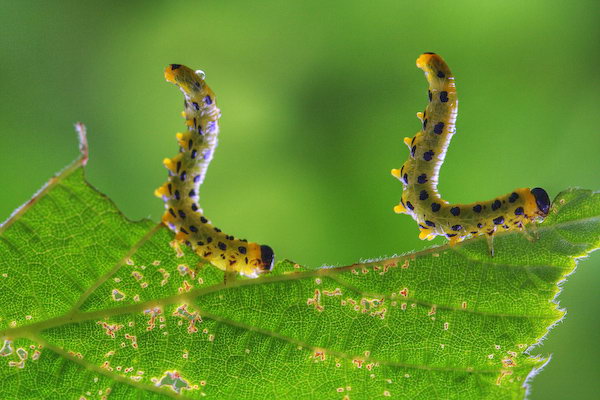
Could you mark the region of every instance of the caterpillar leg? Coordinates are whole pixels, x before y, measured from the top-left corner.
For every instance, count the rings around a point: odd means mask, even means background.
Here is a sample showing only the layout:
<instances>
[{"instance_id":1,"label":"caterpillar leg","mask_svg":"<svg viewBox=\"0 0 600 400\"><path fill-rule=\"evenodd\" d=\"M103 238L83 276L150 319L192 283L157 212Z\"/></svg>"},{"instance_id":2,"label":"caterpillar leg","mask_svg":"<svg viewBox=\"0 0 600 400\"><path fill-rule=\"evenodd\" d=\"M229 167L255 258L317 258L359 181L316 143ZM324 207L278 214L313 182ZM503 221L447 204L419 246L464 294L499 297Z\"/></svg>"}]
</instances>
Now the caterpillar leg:
<instances>
[{"instance_id":1,"label":"caterpillar leg","mask_svg":"<svg viewBox=\"0 0 600 400\"><path fill-rule=\"evenodd\" d=\"M526 239L531 242L535 242L535 241L539 240L539 234L536 223L531 223L526 225L525 226L522 230L522 232Z\"/></svg>"},{"instance_id":2,"label":"caterpillar leg","mask_svg":"<svg viewBox=\"0 0 600 400\"><path fill-rule=\"evenodd\" d=\"M462 242L464 239L464 237L459 236L456 236L449 238L449 245L452 247L456 245L458 243Z\"/></svg>"},{"instance_id":3,"label":"caterpillar leg","mask_svg":"<svg viewBox=\"0 0 600 400\"><path fill-rule=\"evenodd\" d=\"M488 235L486 236L489 253L492 258L494 257L494 247L493 243L494 239L494 235Z\"/></svg>"},{"instance_id":4,"label":"caterpillar leg","mask_svg":"<svg viewBox=\"0 0 600 400\"><path fill-rule=\"evenodd\" d=\"M224 271L223 281L224 285L227 285L236 281L238 276L238 274L235 270L231 268L227 268L227 269L228 270Z\"/></svg>"},{"instance_id":5,"label":"caterpillar leg","mask_svg":"<svg viewBox=\"0 0 600 400\"><path fill-rule=\"evenodd\" d=\"M436 235L430 230L428 229L419 228L420 230L419 239L424 240L428 240L430 241L434 239Z\"/></svg>"},{"instance_id":6,"label":"caterpillar leg","mask_svg":"<svg viewBox=\"0 0 600 400\"><path fill-rule=\"evenodd\" d=\"M399 205L394 206L393 211L398 214L401 214L406 213L407 210L406 209L402 204L397 204Z\"/></svg>"}]
</instances>

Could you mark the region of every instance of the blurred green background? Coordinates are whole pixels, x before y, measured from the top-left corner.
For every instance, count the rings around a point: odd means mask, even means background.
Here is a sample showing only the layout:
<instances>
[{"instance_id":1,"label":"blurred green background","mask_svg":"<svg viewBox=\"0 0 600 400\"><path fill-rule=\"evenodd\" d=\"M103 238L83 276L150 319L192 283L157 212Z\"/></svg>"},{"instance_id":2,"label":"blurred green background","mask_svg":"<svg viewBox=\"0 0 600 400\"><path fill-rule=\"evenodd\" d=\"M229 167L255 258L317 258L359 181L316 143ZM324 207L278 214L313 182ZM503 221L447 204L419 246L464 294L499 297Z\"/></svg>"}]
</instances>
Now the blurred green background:
<instances>
[{"instance_id":1,"label":"blurred green background","mask_svg":"<svg viewBox=\"0 0 600 400\"><path fill-rule=\"evenodd\" d=\"M418 240L415 222L391 212L401 193L401 184L391 177L389 170L400 166L408 155L402 139L415 133L420 125L414 114L426 105L426 81L414 61L421 52L434 51L442 54L456 75L460 104L458 127L441 174L440 192L451 202L468 202L490 198L522 186L542 186L553 196L569 186L600 189L600 86L599 3L595 1L463 1L459 2L359 1L153 2L1 1L0 17L0 144L4 186L0 200L0 221L31 196L49 177L77 156L77 143L71 124L80 120L87 124L90 144L89 182L111 197L129 218L160 218L164 206L151 192L166 179L161 160L176 153L175 132L183 129L181 93L163 80L163 67L172 62L203 69L222 109L220 145L202 190L202 204L209 217L227 232L272 245L278 255L309 265L344 265L362 259L410 251L432 245ZM530 399L592 398L600 389L598 333L600 326L597 310L600 254L593 254L565 284L559 301L570 312L538 350L554 357L535 381Z\"/></svg>"}]
</instances>

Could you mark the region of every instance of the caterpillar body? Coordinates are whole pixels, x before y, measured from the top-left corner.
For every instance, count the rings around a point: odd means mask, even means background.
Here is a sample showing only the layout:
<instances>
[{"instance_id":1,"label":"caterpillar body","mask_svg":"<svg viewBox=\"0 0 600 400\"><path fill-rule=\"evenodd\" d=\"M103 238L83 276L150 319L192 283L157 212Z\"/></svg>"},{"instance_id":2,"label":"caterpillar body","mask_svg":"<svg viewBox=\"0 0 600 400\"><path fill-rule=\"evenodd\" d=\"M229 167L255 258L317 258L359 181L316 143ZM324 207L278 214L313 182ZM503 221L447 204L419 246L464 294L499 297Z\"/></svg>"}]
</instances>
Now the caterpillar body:
<instances>
[{"instance_id":1,"label":"caterpillar body","mask_svg":"<svg viewBox=\"0 0 600 400\"><path fill-rule=\"evenodd\" d=\"M395 212L410 215L418 224L420 231L419 238L431 240L438 235L448 237L451 246L471 236L486 234L491 237L498 231L520 230L529 222L543 219L548 214L550 203L548 195L543 188L521 188L492 200L467 204L452 204L442 199L437 190L439 171L444 159L450 141L455 132L458 103L454 78L448 66L440 56L434 53L424 53L416 61L417 67L423 70L429 85L428 95L429 102L424 112L416 113L422 124L422 129L413 137L403 139L410 152L410 157L401 168L392 170L392 175L403 183L403 191L400 203L393 208Z\"/></svg>"},{"instance_id":2,"label":"caterpillar body","mask_svg":"<svg viewBox=\"0 0 600 400\"><path fill-rule=\"evenodd\" d=\"M169 172L168 181L155 191L156 195L164 200L166 210L162 218L163 223L176 233L176 239L190 246L198 255L223 271L235 271L244 276L256 277L260 274L272 270L275 255L269 246L245 241L224 233L216 227L204 216L199 204L199 189L217 145L218 123L221 113L216 104L214 93L205 82L203 73L178 64L171 64L165 70L165 79L178 86L185 96L183 115L186 120L187 131L176 135L180 147L179 152L175 157L162 161Z\"/></svg>"}]
</instances>

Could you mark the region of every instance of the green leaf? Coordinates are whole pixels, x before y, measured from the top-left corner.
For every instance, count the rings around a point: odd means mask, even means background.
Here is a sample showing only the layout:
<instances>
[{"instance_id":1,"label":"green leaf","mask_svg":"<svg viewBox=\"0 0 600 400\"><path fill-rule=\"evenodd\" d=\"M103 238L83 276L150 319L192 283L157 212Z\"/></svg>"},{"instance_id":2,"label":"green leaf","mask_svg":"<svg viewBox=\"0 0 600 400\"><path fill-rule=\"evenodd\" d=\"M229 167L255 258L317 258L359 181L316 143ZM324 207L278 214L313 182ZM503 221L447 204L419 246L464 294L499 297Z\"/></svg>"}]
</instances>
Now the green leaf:
<instances>
[{"instance_id":1,"label":"green leaf","mask_svg":"<svg viewBox=\"0 0 600 400\"><path fill-rule=\"evenodd\" d=\"M386 259L335 268L307 269L285 259L266 277L223 282L223 273L173 246L170 231L150 221L133 222L126 219L107 198L85 182L82 157L61 173L0 227L0 390L5 398L198 398L332 398L371 399L388 397L427 399L523 398L527 381L548 359L529 355L532 349L564 314L553 301L559 290L558 283L574 270L576 261L600 245L600 196L588 190L572 189L559 194L546 221L528 234L516 232L498 235L494 241L495 257L490 258L485 238L469 240L454 247L442 246Z\"/></svg>"}]
</instances>

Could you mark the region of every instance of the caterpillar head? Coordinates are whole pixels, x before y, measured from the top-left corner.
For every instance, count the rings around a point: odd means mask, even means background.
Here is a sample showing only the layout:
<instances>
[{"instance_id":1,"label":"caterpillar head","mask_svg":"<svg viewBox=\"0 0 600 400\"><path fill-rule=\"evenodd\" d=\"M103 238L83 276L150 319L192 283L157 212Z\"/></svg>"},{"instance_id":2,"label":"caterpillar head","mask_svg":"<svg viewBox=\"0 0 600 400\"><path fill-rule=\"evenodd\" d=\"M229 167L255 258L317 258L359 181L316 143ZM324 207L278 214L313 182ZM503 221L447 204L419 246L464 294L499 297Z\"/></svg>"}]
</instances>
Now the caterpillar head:
<instances>
[{"instance_id":1,"label":"caterpillar head","mask_svg":"<svg viewBox=\"0 0 600 400\"><path fill-rule=\"evenodd\" d=\"M178 64L171 64L166 67L164 74L166 80L179 86L186 95L190 96L202 90L206 87L204 79L205 77L203 72L199 71L195 71L185 66Z\"/></svg>"},{"instance_id":2,"label":"caterpillar head","mask_svg":"<svg viewBox=\"0 0 600 400\"><path fill-rule=\"evenodd\" d=\"M255 278L264 273L270 272L272 270L274 262L274 253L271 247L267 245L260 245L256 243L248 243L248 259L251 261L243 267L240 271L241 274L249 277Z\"/></svg>"},{"instance_id":3,"label":"caterpillar head","mask_svg":"<svg viewBox=\"0 0 600 400\"><path fill-rule=\"evenodd\" d=\"M532 188L531 193L535 199L536 207L537 207L536 214L541 217L546 217L549 211L551 203L549 197L547 193L544 189L540 188Z\"/></svg>"},{"instance_id":4,"label":"caterpillar head","mask_svg":"<svg viewBox=\"0 0 600 400\"><path fill-rule=\"evenodd\" d=\"M272 270L274 262L274 253L271 247L267 245L260 245L261 262L261 266L262 272L267 272Z\"/></svg>"}]
</instances>

